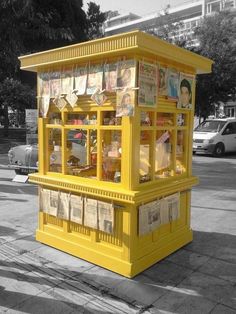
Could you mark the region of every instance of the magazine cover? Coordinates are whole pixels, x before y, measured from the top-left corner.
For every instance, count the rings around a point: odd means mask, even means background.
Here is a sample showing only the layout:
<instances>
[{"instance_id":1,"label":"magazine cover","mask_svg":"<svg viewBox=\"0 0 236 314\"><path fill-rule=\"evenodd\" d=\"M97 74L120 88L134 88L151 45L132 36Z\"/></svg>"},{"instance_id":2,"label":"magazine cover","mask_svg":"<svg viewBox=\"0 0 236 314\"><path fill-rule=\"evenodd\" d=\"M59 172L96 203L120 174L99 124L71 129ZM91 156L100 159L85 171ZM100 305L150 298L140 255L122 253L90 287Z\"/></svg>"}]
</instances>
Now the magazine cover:
<instances>
[{"instance_id":1,"label":"magazine cover","mask_svg":"<svg viewBox=\"0 0 236 314\"><path fill-rule=\"evenodd\" d=\"M82 196L72 195L71 194L70 201L70 211L71 209L70 216L70 220L76 223L81 224L83 223L83 215L84 205L83 198Z\"/></svg>"},{"instance_id":2,"label":"magazine cover","mask_svg":"<svg viewBox=\"0 0 236 314\"><path fill-rule=\"evenodd\" d=\"M118 63L117 76L117 87L122 88L131 88L136 86L136 61L134 60L124 60L126 61L121 61Z\"/></svg>"},{"instance_id":3,"label":"magazine cover","mask_svg":"<svg viewBox=\"0 0 236 314\"><path fill-rule=\"evenodd\" d=\"M180 73L179 87L178 92L178 102L177 107L180 108L192 109L193 105L192 104L192 91L194 79L194 76L185 74L184 73Z\"/></svg>"},{"instance_id":4,"label":"magazine cover","mask_svg":"<svg viewBox=\"0 0 236 314\"><path fill-rule=\"evenodd\" d=\"M178 95L179 81L179 72L177 70L173 69L168 69L168 98L174 99L178 99Z\"/></svg>"},{"instance_id":5,"label":"magazine cover","mask_svg":"<svg viewBox=\"0 0 236 314\"><path fill-rule=\"evenodd\" d=\"M61 94L61 73L58 71L54 71L50 73L50 97L52 98L56 98L60 96Z\"/></svg>"},{"instance_id":6,"label":"magazine cover","mask_svg":"<svg viewBox=\"0 0 236 314\"><path fill-rule=\"evenodd\" d=\"M98 215L97 200L93 199L84 199L84 225L91 228L97 229L98 227Z\"/></svg>"},{"instance_id":7,"label":"magazine cover","mask_svg":"<svg viewBox=\"0 0 236 314\"><path fill-rule=\"evenodd\" d=\"M116 115L116 117L129 116L134 116L135 98L135 91L131 89L126 89L124 90L117 90L116 96L117 100Z\"/></svg>"},{"instance_id":8,"label":"magazine cover","mask_svg":"<svg viewBox=\"0 0 236 314\"><path fill-rule=\"evenodd\" d=\"M158 88L159 96L167 96L168 92L167 94L167 67L161 66L159 66L159 70L158 83Z\"/></svg>"},{"instance_id":9,"label":"magazine cover","mask_svg":"<svg viewBox=\"0 0 236 314\"><path fill-rule=\"evenodd\" d=\"M154 201L149 203L139 206L139 235L143 235L153 231L156 230L159 225L160 227L160 201Z\"/></svg>"},{"instance_id":10,"label":"magazine cover","mask_svg":"<svg viewBox=\"0 0 236 314\"><path fill-rule=\"evenodd\" d=\"M48 113L50 104L50 98L49 94L48 96L44 95L46 96L41 96L37 97L38 116L40 118L47 118Z\"/></svg>"},{"instance_id":11,"label":"magazine cover","mask_svg":"<svg viewBox=\"0 0 236 314\"><path fill-rule=\"evenodd\" d=\"M165 203L166 202L169 213L170 219L170 221L178 220L176 219L180 218L180 193L176 193L164 198Z\"/></svg>"},{"instance_id":12,"label":"magazine cover","mask_svg":"<svg viewBox=\"0 0 236 314\"><path fill-rule=\"evenodd\" d=\"M66 220L69 220L69 215L70 199L70 195L69 193L61 192L60 191L59 196L58 212L57 214L58 218Z\"/></svg>"},{"instance_id":13,"label":"magazine cover","mask_svg":"<svg viewBox=\"0 0 236 314\"><path fill-rule=\"evenodd\" d=\"M67 100L69 104L70 104L73 99L72 90L73 92L73 67L71 66L67 66L69 67L64 67L62 72L61 75L61 95L64 95L66 100Z\"/></svg>"},{"instance_id":14,"label":"magazine cover","mask_svg":"<svg viewBox=\"0 0 236 314\"><path fill-rule=\"evenodd\" d=\"M106 91L111 92L115 92L117 85L117 63L110 63L112 64L107 64L104 66L105 78L105 87Z\"/></svg>"},{"instance_id":15,"label":"magazine cover","mask_svg":"<svg viewBox=\"0 0 236 314\"><path fill-rule=\"evenodd\" d=\"M38 95L42 97L42 96L46 96L50 97L50 80L49 73L47 72L45 73L39 73L38 78Z\"/></svg>"},{"instance_id":16,"label":"magazine cover","mask_svg":"<svg viewBox=\"0 0 236 314\"><path fill-rule=\"evenodd\" d=\"M50 196L49 199L49 204L48 202L49 207L48 210L48 214L52 215L53 216L57 216L58 210L58 198L59 200L58 193L59 195L58 191L50 190L49 191Z\"/></svg>"},{"instance_id":17,"label":"magazine cover","mask_svg":"<svg viewBox=\"0 0 236 314\"><path fill-rule=\"evenodd\" d=\"M138 101L138 105L141 106L145 106L154 107L156 106L157 94L157 67L156 65L140 61L139 64L139 80Z\"/></svg>"},{"instance_id":18,"label":"magazine cover","mask_svg":"<svg viewBox=\"0 0 236 314\"><path fill-rule=\"evenodd\" d=\"M98 89L97 88L91 97L92 100L99 105L99 106L104 104L107 99L106 95Z\"/></svg>"},{"instance_id":19,"label":"magazine cover","mask_svg":"<svg viewBox=\"0 0 236 314\"><path fill-rule=\"evenodd\" d=\"M76 95L84 95L86 91L87 81L88 74L87 71L88 71L87 66L83 66L85 67L76 67L74 71L74 88L76 92Z\"/></svg>"},{"instance_id":20,"label":"magazine cover","mask_svg":"<svg viewBox=\"0 0 236 314\"><path fill-rule=\"evenodd\" d=\"M114 208L113 204L100 201L98 201L98 216L99 230L103 231L107 233L111 234L113 233L114 225Z\"/></svg>"},{"instance_id":21,"label":"magazine cover","mask_svg":"<svg viewBox=\"0 0 236 314\"><path fill-rule=\"evenodd\" d=\"M98 89L102 90L103 84L103 66L101 65L92 65L91 67L90 65L89 71L87 84L87 88L86 93L89 95L91 95Z\"/></svg>"},{"instance_id":22,"label":"magazine cover","mask_svg":"<svg viewBox=\"0 0 236 314\"><path fill-rule=\"evenodd\" d=\"M57 108L61 111L66 107L67 103L66 99L63 97L57 97L53 99L53 102Z\"/></svg>"}]
</instances>

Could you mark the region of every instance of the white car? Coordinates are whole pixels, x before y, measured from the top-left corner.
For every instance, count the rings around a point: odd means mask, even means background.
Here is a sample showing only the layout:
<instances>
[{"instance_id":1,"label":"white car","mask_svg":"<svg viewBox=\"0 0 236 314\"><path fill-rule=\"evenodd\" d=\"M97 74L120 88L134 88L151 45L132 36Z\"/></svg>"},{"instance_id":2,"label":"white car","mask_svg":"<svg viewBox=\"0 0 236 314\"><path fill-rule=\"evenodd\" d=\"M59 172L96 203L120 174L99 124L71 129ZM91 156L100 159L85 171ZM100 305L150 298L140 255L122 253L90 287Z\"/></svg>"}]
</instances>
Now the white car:
<instances>
[{"instance_id":1,"label":"white car","mask_svg":"<svg viewBox=\"0 0 236 314\"><path fill-rule=\"evenodd\" d=\"M199 153L212 154L215 156L219 157L224 155L224 153L231 152L236 152L236 119L229 118L225 118L221 119L215 118L217 119L207 119L194 129L193 136L193 153Z\"/></svg>"}]
</instances>

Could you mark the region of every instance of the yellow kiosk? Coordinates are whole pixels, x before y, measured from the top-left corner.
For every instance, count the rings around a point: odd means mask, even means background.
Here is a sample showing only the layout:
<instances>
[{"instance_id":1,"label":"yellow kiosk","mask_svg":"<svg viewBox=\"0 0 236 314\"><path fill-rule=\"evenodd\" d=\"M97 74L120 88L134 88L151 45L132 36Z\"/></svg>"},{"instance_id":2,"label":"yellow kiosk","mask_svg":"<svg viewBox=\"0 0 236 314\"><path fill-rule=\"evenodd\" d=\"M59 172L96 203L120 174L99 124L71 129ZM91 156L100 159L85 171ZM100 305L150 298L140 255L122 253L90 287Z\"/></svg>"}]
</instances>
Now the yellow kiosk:
<instances>
[{"instance_id":1,"label":"yellow kiosk","mask_svg":"<svg viewBox=\"0 0 236 314\"><path fill-rule=\"evenodd\" d=\"M36 234L36 240L131 278L186 244L193 240L190 225L190 210L191 188L199 181L192 174L192 136L194 109L195 74L210 73L212 61L139 31L122 34L34 54L20 57L21 69L38 73L39 145L39 172L30 175L30 181L39 185L39 224Z\"/></svg>"}]
</instances>

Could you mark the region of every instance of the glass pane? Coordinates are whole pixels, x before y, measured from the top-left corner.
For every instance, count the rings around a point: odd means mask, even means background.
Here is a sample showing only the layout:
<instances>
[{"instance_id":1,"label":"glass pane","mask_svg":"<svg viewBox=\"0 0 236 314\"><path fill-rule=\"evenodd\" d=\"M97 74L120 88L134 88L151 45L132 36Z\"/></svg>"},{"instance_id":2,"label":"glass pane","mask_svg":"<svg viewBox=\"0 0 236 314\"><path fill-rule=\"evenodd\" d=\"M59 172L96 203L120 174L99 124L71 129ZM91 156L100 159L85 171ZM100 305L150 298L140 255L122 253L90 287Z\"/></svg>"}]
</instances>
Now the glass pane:
<instances>
[{"instance_id":1,"label":"glass pane","mask_svg":"<svg viewBox=\"0 0 236 314\"><path fill-rule=\"evenodd\" d=\"M97 151L97 131L95 130L72 129L67 131L66 138L66 163L67 169L66 173L72 175L81 176L85 177L96 178Z\"/></svg>"},{"instance_id":2,"label":"glass pane","mask_svg":"<svg viewBox=\"0 0 236 314\"><path fill-rule=\"evenodd\" d=\"M104 111L106 112L102 112L102 124L105 125L121 125L121 117L116 117L116 111Z\"/></svg>"},{"instance_id":3,"label":"glass pane","mask_svg":"<svg viewBox=\"0 0 236 314\"><path fill-rule=\"evenodd\" d=\"M117 183L121 181L121 152L122 154L121 147L121 131L111 130L107 130L109 131L103 131L102 134L102 180L115 182Z\"/></svg>"},{"instance_id":4,"label":"glass pane","mask_svg":"<svg viewBox=\"0 0 236 314\"><path fill-rule=\"evenodd\" d=\"M187 118L186 114L179 113L178 115L177 113L177 126L186 126L187 124Z\"/></svg>"},{"instance_id":5,"label":"glass pane","mask_svg":"<svg viewBox=\"0 0 236 314\"><path fill-rule=\"evenodd\" d=\"M50 124L62 124L61 115L61 113L59 112L50 112L48 116L49 125Z\"/></svg>"},{"instance_id":6,"label":"glass pane","mask_svg":"<svg viewBox=\"0 0 236 314\"><path fill-rule=\"evenodd\" d=\"M97 112L85 112L81 113L68 113L67 118L67 124L70 125L93 125L97 124Z\"/></svg>"},{"instance_id":7,"label":"glass pane","mask_svg":"<svg viewBox=\"0 0 236 314\"><path fill-rule=\"evenodd\" d=\"M156 124L158 126L173 126L174 124L174 115L171 113L157 113L157 117Z\"/></svg>"},{"instance_id":8,"label":"glass pane","mask_svg":"<svg viewBox=\"0 0 236 314\"><path fill-rule=\"evenodd\" d=\"M48 138L48 143L49 155L48 153L49 159L49 171L56 172L61 172L62 170L62 157L61 153L62 149L61 138L61 129L53 128L54 129L49 129Z\"/></svg>"},{"instance_id":9,"label":"glass pane","mask_svg":"<svg viewBox=\"0 0 236 314\"><path fill-rule=\"evenodd\" d=\"M141 112L140 121L140 125L143 126L152 126L153 124L153 112L143 111Z\"/></svg>"},{"instance_id":10,"label":"glass pane","mask_svg":"<svg viewBox=\"0 0 236 314\"><path fill-rule=\"evenodd\" d=\"M143 183L151 180L151 164L153 147L152 142L152 132L150 131L141 131L140 138L140 154L139 173L139 178L140 183Z\"/></svg>"},{"instance_id":11,"label":"glass pane","mask_svg":"<svg viewBox=\"0 0 236 314\"><path fill-rule=\"evenodd\" d=\"M186 141L185 142L186 132L181 130L180 130L178 131L177 132L177 137L176 156L176 174L182 174L186 172L186 152L185 154L186 149L185 145Z\"/></svg>"},{"instance_id":12,"label":"glass pane","mask_svg":"<svg viewBox=\"0 0 236 314\"><path fill-rule=\"evenodd\" d=\"M168 177L173 176L173 159L172 154L173 140L172 131L168 130L162 130L156 132L155 153L155 178L157 179L168 178Z\"/></svg>"}]
</instances>

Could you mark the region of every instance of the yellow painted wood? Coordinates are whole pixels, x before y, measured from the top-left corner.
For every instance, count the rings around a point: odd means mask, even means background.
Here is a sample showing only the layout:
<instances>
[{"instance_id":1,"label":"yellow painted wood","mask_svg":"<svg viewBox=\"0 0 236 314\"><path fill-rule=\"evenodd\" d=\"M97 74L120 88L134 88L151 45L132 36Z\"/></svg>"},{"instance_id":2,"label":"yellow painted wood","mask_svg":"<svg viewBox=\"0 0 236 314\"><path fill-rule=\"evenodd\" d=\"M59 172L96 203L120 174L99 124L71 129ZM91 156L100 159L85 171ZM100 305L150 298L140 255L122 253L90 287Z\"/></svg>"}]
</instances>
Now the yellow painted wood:
<instances>
[{"instance_id":1,"label":"yellow painted wood","mask_svg":"<svg viewBox=\"0 0 236 314\"><path fill-rule=\"evenodd\" d=\"M61 114L62 124L58 125L50 124L49 119L39 119L39 173L30 174L30 181L42 187L77 194L115 204L115 224L114 233L110 234L68 221L62 220L39 211L39 225L36 234L36 240L101 266L128 277L132 277L136 275L192 240L192 233L190 225L191 187L198 183L198 179L192 175L192 144L193 110L177 109L175 101L162 97L158 97L156 108L141 107L135 106L135 117L123 117L121 125L103 125L103 112L116 110L116 93L110 93L104 105L98 106L86 95L79 97L77 105L74 109L67 105ZM88 61L92 64L113 62L118 60L129 59L140 60L175 68L180 72L188 74L207 73L211 71L212 61L170 44L150 35L137 31L122 34L25 56L19 58L21 62L21 68L25 70L40 72L63 68L65 64L79 65L84 66ZM89 134L93 129L97 129L97 173L95 178L90 178L67 175L66 154L66 135L69 129L82 128ZM156 132L170 130L173 138L173 150L177 143L177 131L185 132L185 147L183 160L186 164L186 172L163 179L155 179L155 144ZM180 219L161 226L147 235L139 236L138 232L139 220L138 209L140 205L176 193L180 192ZM122 133L121 178L119 183L103 181L102 174L102 144L105 137L110 138L108 133L115 130ZM149 132L152 145L150 150L151 182L139 183L140 143L140 134L142 132ZM58 173L49 171L49 131L60 128L62 136L62 172ZM67 124L67 115L71 113L91 113L96 112L97 118L97 125L81 125L77 126ZM156 123L158 113L169 113L174 115L174 125L161 126ZM140 116L142 111L150 111L152 115L152 126L140 126ZM177 126L177 116L179 112L185 114L186 122L185 126ZM174 149L172 156L174 173L176 168L176 159L177 155ZM192 98L195 99L195 84L192 90ZM59 112L54 106L49 109L54 112ZM87 139L87 157L89 154L89 143Z\"/></svg>"}]
</instances>

